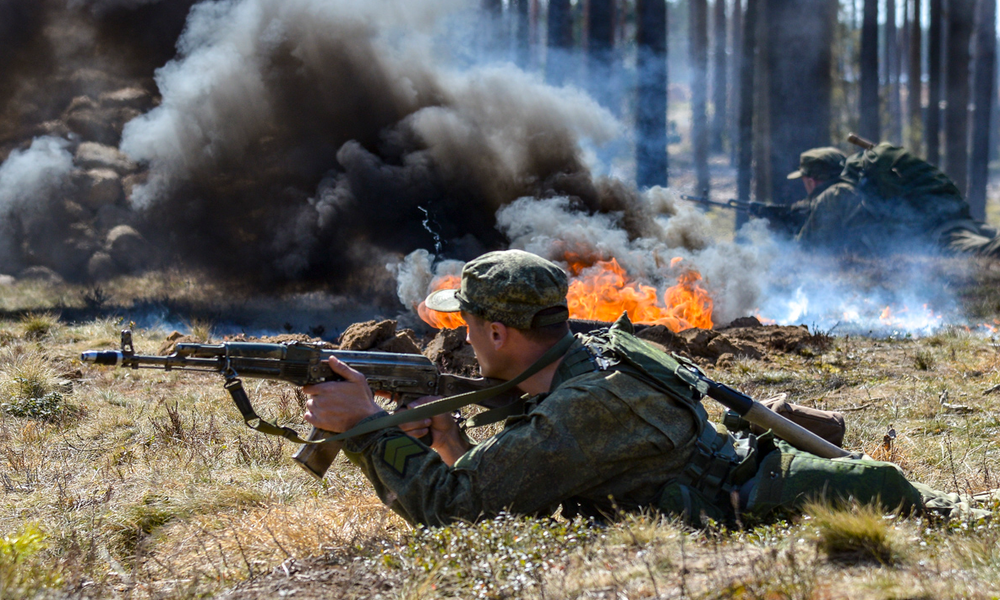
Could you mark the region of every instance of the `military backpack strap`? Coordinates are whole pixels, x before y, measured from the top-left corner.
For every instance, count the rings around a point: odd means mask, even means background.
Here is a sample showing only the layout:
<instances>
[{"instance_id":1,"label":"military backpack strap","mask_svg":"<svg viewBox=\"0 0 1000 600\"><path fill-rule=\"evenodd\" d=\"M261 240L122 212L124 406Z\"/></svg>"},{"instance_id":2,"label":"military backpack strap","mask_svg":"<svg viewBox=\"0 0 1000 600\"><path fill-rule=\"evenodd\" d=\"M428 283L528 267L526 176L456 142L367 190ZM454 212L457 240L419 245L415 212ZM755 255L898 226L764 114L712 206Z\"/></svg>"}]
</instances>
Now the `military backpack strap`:
<instances>
[{"instance_id":1,"label":"military backpack strap","mask_svg":"<svg viewBox=\"0 0 1000 600\"><path fill-rule=\"evenodd\" d=\"M613 357L630 373L669 396L693 413L696 433L692 458L674 483L693 488L708 498L716 498L721 493L730 491L737 483L732 480L732 472L745 459L736 450L728 432L719 432L709 418L701 400L708 391L707 383L691 375L690 369L698 371L697 366L687 359L656 350L630 333L631 324L625 316L610 328L604 336L598 336L598 344L603 337L605 352Z\"/></svg>"}]
</instances>

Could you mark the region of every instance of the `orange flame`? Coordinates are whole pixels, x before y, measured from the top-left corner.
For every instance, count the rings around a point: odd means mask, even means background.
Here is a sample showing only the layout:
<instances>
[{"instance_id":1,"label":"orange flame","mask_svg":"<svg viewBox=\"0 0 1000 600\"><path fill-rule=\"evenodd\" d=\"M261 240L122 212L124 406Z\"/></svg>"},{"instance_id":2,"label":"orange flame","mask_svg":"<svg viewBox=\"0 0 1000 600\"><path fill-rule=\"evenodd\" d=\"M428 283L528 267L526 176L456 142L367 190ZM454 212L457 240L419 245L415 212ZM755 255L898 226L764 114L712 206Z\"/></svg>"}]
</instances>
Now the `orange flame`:
<instances>
[{"instance_id":1,"label":"orange flame","mask_svg":"<svg viewBox=\"0 0 1000 600\"><path fill-rule=\"evenodd\" d=\"M627 311L632 322L647 324L662 324L675 332L695 327L707 329L712 327L713 302L707 291L697 283L703 278L697 271L687 270L678 277L678 284L664 291L662 303L654 287L629 280L626 271L614 260L589 263L575 255L566 255L571 278L567 298L571 318L611 322ZM456 328L465 324L457 313L441 313L428 309L422 301L417 309L419 316L432 327ZM434 290L459 287L460 277L448 275L432 284ZM675 266L680 259L673 259L670 264Z\"/></svg>"}]
</instances>

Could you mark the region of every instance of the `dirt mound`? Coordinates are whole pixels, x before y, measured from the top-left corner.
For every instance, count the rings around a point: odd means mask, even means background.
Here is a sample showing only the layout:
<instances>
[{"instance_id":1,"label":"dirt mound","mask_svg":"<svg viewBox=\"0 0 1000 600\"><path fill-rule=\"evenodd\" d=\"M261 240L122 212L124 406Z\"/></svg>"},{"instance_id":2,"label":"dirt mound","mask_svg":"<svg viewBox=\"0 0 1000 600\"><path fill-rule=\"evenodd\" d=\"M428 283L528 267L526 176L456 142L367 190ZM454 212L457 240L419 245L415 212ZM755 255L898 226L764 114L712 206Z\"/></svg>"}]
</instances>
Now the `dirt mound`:
<instances>
[{"instance_id":1,"label":"dirt mound","mask_svg":"<svg viewBox=\"0 0 1000 600\"><path fill-rule=\"evenodd\" d=\"M690 329L675 333L661 325L650 326L637 331L637 337L657 343L670 351L713 362L725 358L725 362L734 358L766 359L767 355L774 352L802 354L825 348L829 340L827 336L812 333L804 326L762 325L755 317L745 317L735 321L728 326L715 330Z\"/></svg>"},{"instance_id":2,"label":"dirt mound","mask_svg":"<svg viewBox=\"0 0 1000 600\"><path fill-rule=\"evenodd\" d=\"M336 345L316 337L312 337L308 335L299 333L280 334L275 336L248 336L243 333L225 337L225 342L243 342L278 343L300 342L307 343L330 349L335 349Z\"/></svg>"},{"instance_id":3,"label":"dirt mound","mask_svg":"<svg viewBox=\"0 0 1000 600\"><path fill-rule=\"evenodd\" d=\"M340 349L344 350L365 351L372 350L386 352L420 354L421 348L415 333L409 329L397 330L397 321L393 320L373 321L351 324L339 338Z\"/></svg>"},{"instance_id":4,"label":"dirt mound","mask_svg":"<svg viewBox=\"0 0 1000 600\"><path fill-rule=\"evenodd\" d=\"M466 341L466 326L455 329L442 329L426 346L424 354L434 362L442 372L453 373L468 376L479 376L479 368L472 347Z\"/></svg>"}]
</instances>

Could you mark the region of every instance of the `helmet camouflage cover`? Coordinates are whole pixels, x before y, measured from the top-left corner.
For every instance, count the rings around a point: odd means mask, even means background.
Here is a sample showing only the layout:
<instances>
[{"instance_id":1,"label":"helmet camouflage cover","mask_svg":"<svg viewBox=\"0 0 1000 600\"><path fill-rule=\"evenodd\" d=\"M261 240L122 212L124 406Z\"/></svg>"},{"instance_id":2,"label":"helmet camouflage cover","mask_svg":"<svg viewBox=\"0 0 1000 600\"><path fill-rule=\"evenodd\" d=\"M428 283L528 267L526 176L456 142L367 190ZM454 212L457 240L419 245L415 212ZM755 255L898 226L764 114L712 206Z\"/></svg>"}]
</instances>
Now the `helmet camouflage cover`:
<instances>
[{"instance_id":1,"label":"helmet camouflage cover","mask_svg":"<svg viewBox=\"0 0 1000 600\"><path fill-rule=\"evenodd\" d=\"M569 316L567 301L568 279L566 272L556 264L531 253L519 250L507 250L487 253L467 263L463 269L460 289L438 290L427 297L425 304L427 308L442 312L465 311L490 321L495 321L517 329L529 329L566 321Z\"/></svg>"},{"instance_id":2,"label":"helmet camouflage cover","mask_svg":"<svg viewBox=\"0 0 1000 600\"><path fill-rule=\"evenodd\" d=\"M807 150L800 155L800 165L799 169L789 174L787 179L796 179L802 177L808 177L824 181L837 178L843 169L846 159L845 154L835 147L823 147Z\"/></svg>"}]
</instances>

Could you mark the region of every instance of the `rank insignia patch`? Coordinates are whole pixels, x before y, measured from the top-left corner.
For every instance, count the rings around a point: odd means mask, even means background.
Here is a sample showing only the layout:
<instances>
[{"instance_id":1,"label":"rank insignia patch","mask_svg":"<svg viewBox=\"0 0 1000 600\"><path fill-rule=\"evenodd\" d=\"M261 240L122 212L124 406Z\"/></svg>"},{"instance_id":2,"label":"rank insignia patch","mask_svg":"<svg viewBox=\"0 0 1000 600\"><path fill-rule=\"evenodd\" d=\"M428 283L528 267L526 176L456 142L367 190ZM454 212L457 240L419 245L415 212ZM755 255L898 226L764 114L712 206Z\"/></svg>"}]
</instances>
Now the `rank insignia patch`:
<instances>
[{"instance_id":1,"label":"rank insignia patch","mask_svg":"<svg viewBox=\"0 0 1000 600\"><path fill-rule=\"evenodd\" d=\"M385 463L398 473L401 477L405 477L408 463L411 458L425 454L428 449L406 434L393 438L387 441L385 447L383 455L383 459Z\"/></svg>"}]
</instances>

